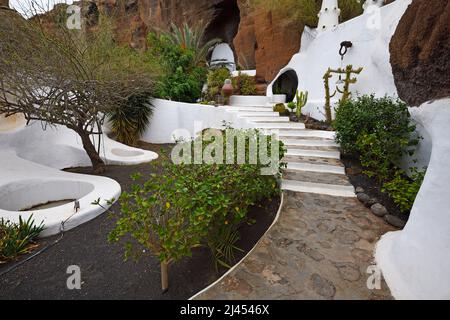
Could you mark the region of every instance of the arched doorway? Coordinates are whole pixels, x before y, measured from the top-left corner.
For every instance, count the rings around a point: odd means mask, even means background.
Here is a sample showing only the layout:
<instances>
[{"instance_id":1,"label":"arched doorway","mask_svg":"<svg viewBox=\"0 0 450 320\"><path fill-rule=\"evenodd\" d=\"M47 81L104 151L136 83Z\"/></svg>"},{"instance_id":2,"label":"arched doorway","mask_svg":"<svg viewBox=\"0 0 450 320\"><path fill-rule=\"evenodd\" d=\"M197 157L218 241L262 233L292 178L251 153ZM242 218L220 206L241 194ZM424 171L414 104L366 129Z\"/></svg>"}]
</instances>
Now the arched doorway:
<instances>
[{"instance_id":1,"label":"arched doorway","mask_svg":"<svg viewBox=\"0 0 450 320\"><path fill-rule=\"evenodd\" d=\"M293 101L295 97L298 86L298 78L297 73L293 70L288 70L280 75L274 82L272 88L272 92L275 94L286 94L286 101L289 102Z\"/></svg>"}]
</instances>

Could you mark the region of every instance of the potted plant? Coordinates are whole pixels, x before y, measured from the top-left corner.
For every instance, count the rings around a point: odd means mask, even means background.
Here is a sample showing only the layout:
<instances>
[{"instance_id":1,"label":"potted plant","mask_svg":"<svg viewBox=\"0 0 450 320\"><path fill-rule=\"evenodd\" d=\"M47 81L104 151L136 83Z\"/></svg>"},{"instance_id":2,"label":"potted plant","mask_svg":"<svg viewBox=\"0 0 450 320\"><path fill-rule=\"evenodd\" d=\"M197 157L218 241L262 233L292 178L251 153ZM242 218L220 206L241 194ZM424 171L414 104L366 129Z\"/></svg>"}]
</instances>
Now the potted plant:
<instances>
[{"instance_id":1,"label":"potted plant","mask_svg":"<svg viewBox=\"0 0 450 320\"><path fill-rule=\"evenodd\" d=\"M297 122L298 122L298 120L294 112L296 108L297 107L295 102L292 101L287 104L287 108L290 110L290 114L289 115L290 121Z\"/></svg>"}]
</instances>

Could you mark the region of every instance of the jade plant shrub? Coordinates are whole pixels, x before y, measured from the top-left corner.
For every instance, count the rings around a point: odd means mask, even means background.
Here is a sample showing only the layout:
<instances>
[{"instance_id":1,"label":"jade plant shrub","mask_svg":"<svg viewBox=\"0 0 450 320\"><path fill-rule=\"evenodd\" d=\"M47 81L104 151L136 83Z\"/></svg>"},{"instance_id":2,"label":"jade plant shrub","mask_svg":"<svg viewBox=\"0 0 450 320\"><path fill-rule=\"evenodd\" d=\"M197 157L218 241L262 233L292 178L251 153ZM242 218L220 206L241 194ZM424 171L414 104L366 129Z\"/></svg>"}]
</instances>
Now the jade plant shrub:
<instances>
[{"instance_id":1,"label":"jade plant shrub","mask_svg":"<svg viewBox=\"0 0 450 320\"><path fill-rule=\"evenodd\" d=\"M410 115L404 102L389 97L377 98L372 95L359 96L356 100L350 100L342 104L336 111L336 119L333 124L336 131L336 139L344 153L358 156L362 164L366 169L365 173L381 182L388 180L396 170L396 165L403 155L407 154L412 155L420 139L414 136L415 127L410 120Z\"/></svg>"},{"instance_id":2,"label":"jade plant shrub","mask_svg":"<svg viewBox=\"0 0 450 320\"><path fill-rule=\"evenodd\" d=\"M203 84L206 79L207 70L205 66L197 64L197 53L192 48L188 48L174 43L169 36L163 34L158 36L154 33L149 33L148 40L150 48L148 52L149 56L157 61L162 69L162 75L157 80L154 93L155 97L183 102L196 102L201 96Z\"/></svg>"},{"instance_id":3,"label":"jade plant shrub","mask_svg":"<svg viewBox=\"0 0 450 320\"><path fill-rule=\"evenodd\" d=\"M398 170L392 180L384 184L382 191L388 193L395 203L403 213L408 213L412 208L417 195L419 191L423 181L426 173L426 169L420 171L416 168L411 168L411 175L409 178L404 171Z\"/></svg>"},{"instance_id":4,"label":"jade plant shrub","mask_svg":"<svg viewBox=\"0 0 450 320\"><path fill-rule=\"evenodd\" d=\"M274 175L262 175L261 171L266 165L260 156L253 162L250 153L252 142L256 141L258 148L265 151L269 157L277 153L280 160L284 155L285 147L273 137L268 137L256 130L239 130L231 141L236 142L243 138L244 144L234 143L230 144L225 140L219 141L223 131L216 130L219 135L206 132L193 141L179 143L177 150L185 152L180 161L171 162L167 160L162 163L162 174L153 174L145 180L139 173L133 177L137 182L129 192L124 192L119 199L120 207L116 227L109 235L109 242L117 242L126 236L125 257L138 257L143 253L142 248L160 260L161 268L162 290L168 290L168 269L169 265L185 257L190 257L194 248L205 246L210 248L217 265L229 266L232 262L236 242L239 238L238 229L241 223L245 222L249 208L263 199L271 197L279 193L278 180L283 164L277 160ZM239 161L237 150L244 145L246 152L245 161ZM204 160L195 159L198 149ZM215 162L210 160L216 157L228 160ZM233 150L233 158L228 156L227 150ZM172 158L178 152L172 152Z\"/></svg>"},{"instance_id":5,"label":"jade plant shrub","mask_svg":"<svg viewBox=\"0 0 450 320\"><path fill-rule=\"evenodd\" d=\"M151 102L151 93L144 92L130 96L127 100L123 102L121 106L108 114L109 122L112 132L115 136L116 140L127 145L134 146L146 130L152 116L154 107Z\"/></svg>"},{"instance_id":6,"label":"jade plant shrub","mask_svg":"<svg viewBox=\"0 0 450 320\"><path fill-rule=\"evenodd\" d=\"M1 264L14 259L19 255L27 253L34 248L34 241L43 230L44 224L36 225L31 215L28 220L23 220L21 216L18 223L13 223L2 218L0 221L0 264Z\"/></svg>"}]
</instances>

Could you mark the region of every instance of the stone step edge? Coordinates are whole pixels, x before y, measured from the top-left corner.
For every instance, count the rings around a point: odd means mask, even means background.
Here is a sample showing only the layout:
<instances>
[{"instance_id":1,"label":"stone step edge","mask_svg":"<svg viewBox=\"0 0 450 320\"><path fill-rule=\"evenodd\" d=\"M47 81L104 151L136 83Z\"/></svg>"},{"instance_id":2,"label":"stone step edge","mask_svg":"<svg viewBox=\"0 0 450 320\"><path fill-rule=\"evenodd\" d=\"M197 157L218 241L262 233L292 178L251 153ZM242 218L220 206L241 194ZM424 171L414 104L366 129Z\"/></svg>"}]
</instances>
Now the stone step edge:
<instances>
[{"instance_id":1,"label":"stone step edge","mask_svg":"<svg viewBox=\"0 0 450 320\"><path fill-rule=\"evenodd\" d=\"M346 197L352 198L356 197L355 191L353 186L347 186L337 185L318 183L308 182L293 180L288 180L282 179L282 189L296 192L309 193L329 195L331 196Z\"/></svg>"}]
</instances>

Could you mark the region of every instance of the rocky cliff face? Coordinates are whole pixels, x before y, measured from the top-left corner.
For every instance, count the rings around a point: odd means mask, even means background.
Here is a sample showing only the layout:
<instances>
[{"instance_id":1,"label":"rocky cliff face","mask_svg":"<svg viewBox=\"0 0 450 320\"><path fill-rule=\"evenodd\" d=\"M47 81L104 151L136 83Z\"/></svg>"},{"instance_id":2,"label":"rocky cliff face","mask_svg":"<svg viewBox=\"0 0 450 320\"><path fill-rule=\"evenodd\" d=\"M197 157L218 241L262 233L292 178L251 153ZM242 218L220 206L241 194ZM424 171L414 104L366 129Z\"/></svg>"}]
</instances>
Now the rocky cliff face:
<instances>
[{"instance_id":1,"label":"rocky cliff face","mask_svg":"<svg viewBox=\"0 0 450 320\"><path fill-rule=\"evenodd\" d=\"M271 81L275 77L279 70L287 64L294 54L298 52L300 48L301 33L302 33L305 25L290 21L279 13L268 10L261 7L255 8L250 5L248 0L239 0L238 3L240 9L241 19L238 32L234 40L234 44L238 57L240 63L243 67L253 69L256 65L258 78L262 80Z\"/></svg>"},{"instance_id":2,"label":"rocky cliff face","mask_svg":"<svg viewBox=\"0 0 450 320\"><path fill-rule=\"evenodd\" d=\"M121 42L128 43L133 47L139 49L145 49L145 40L147 32L153 28L167 28L171 22L178 24L185 22L192 24L202 21L206 27L206 40L218 37L230 44L235 50L239 64L245 68L257 68L258 77L262 80L270 81L299 49L300 45L300 37L303 27L287 22L285 18L269 11L251 6L249 0L125 0L93 0L83 2L84 11L88 21L93 21L93 14L97 11L113 16L117 24L117 37Z\"/></svg>"},{"instance_id":3,"label":"rocky cliff face","mask_svg":"<svg viewBox=\"0 0 450 320\"><path fill-rule=\"evenodd\" d=\"M450 96L450 1L440 0L414 0L405 13L400 22L390 44L391 60L395 81L400 97L411 105L419 105L427 101Z\"/></svg>"}]
</instances>

